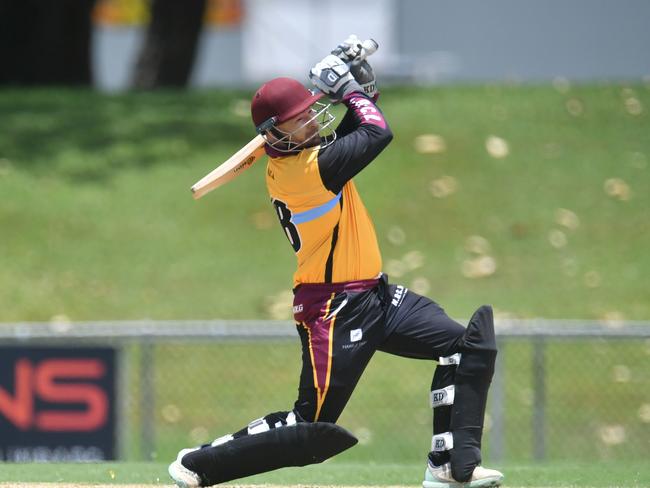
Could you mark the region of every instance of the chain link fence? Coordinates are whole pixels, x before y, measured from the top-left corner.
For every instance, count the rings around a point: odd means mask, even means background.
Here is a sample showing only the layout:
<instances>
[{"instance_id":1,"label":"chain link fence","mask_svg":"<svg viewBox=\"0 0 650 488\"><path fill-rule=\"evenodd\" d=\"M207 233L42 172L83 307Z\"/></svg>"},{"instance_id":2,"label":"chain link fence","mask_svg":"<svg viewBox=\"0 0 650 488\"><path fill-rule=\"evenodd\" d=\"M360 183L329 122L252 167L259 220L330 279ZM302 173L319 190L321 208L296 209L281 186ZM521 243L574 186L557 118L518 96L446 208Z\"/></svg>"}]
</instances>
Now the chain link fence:
<instances>
[{"instance_id":1,"label":"chain link fence","mask_svg":"<svg viewBox=\"0 0 650 488\"><path fill-rule=\"evenodd\" d=\"M127 460L172 459L180 448L203 443L239 429L252 420L273 411L291 409L296 396L300 362L300 344L293 324L285 322L217 321L140 321L61 324L0 324L0 345L42 346L47 345L83 347L112 345L118 351L117 376L117 437L119 458ZM489 401L484 440L484 458L490 462L572 460L641 460L650 457L650 323L606 323L577 321L511 320L497 323L500 350ZM398 463L423 461L430 446L432 414L427 402L435 362L399 358L378 352L371 362L339 422L359 437L359 445L341 455L349 460Z\"/></svg>"}]
</instances>

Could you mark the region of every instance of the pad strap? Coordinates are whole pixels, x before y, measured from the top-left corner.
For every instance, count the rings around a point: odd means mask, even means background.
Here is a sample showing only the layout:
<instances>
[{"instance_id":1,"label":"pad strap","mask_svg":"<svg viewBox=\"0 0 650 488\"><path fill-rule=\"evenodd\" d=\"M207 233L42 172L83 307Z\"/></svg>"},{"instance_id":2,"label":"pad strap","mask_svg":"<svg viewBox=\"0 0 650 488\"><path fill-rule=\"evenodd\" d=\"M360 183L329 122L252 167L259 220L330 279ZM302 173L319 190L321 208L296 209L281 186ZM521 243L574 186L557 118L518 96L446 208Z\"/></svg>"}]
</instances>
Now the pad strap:
<instances>
[{"instance_id":1,"label":"pad strap","mask_svg":"<svg viewBox=\"0 0 650 488\"><path fill-rule=\"evenodd\" d=\"M441 406L452 405L454 402L455 393L455 389L454 385L449 385L449 386L439 389L431 391L430 396L430 404L431 408L436 408Z\"/></svg>"},{"instance_id":2,"label":"pad strap","mask_svg":"<svg viewBox=\"0 0 650 488\"><path fill-rule=\"evenodd\" d=\"M214 447L220 445L225 444L225 443L230 441L234 438L232 434L228 434L223 436L222 436L214 440L210 445Z\"/></svg>"},{"instance_id":3,"label":"pad strap","mask_svg":"<svg viewBox=\"0 0 650 488\"><path fill-rule=\"evenodd\" d=\"M431 450L435 452L447 451L453 448L454 446L453 436L451 432L445 432L445 433L433 435L432 439Z\"/></svg>"},{"instance_id":4,"label":"pad strap","mask_svg":"<svg viewBox=\"0 0 650 488\"><path fill-rule=\"evenodd\" d=\"M295 413L292 411L286 415L284 421L277 415L271 415L254 420L249 423L247 430L248 435L253 435L268 431L273 428L277 428L285 425L289 426L297 424ZM269 423L269 419L272 421L271 417L275 417L276 422L273 424Z\"/></svg>"},{"instance_id":5,"label":"pad strap","mask_svg":"<svg viewBox=\"0 0 650 488\"><path fill-rule=\"evenodd\" d=\"M445 357L439 357L438 361L440 366L459 365L460 363L461 357L461 353L455 353L455 354Z\"/></svg>"}]
</instances>

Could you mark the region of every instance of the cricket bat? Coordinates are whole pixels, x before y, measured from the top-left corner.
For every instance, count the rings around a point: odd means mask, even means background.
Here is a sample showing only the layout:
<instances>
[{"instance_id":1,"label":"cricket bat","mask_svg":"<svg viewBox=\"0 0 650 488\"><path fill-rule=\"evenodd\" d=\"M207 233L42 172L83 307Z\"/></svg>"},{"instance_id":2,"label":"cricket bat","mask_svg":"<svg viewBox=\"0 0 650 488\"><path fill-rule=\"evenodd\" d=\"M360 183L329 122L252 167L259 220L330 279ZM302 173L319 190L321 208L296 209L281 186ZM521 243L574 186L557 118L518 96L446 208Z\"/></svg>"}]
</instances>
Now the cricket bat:
<instances>
[{"instance_id":1,"label":"cricket bat","mask_svg":"<svg viewBox=\"0 0 650 488\"><path fill-rule=\"evenodd\" d=\"M195 183L191 188L192 193L195 200L200 198L209 192L219 187L235 178L250 167L255 161L265 154L264 146L265 141L262 135L258 135L227 160L211 172ZM377 50L378 46L377 42L371 39L361 42L362 49L355 60L362 61ZM341 55L341 51L334 50L331 54Z\"/></svg>"},{"instance_id":2,"label":"cricket bat","mask_svg":"<svg viewBox=\"0 0 650 488\"><path fill-rule=\"evenodd\" d=\"M239 150L232 156L218 167L202 178L191 187L192 194L194 199L198 199L215 189L230 181L249 168L258 159L265 154L264 148L265 140L261 135L258 135Z\"/></svg>"}]
</instances>

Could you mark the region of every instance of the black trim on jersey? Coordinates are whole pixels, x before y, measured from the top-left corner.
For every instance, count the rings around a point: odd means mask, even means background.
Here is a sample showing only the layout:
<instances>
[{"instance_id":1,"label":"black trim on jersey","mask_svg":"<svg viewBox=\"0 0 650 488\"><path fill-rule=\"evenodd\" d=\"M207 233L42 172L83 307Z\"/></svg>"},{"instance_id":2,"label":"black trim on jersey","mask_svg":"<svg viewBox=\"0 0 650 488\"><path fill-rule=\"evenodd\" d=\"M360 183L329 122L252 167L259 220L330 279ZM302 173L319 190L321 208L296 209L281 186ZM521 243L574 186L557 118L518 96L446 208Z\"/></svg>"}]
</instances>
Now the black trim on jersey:
<instances>
[{"instance_id":1,"label":"black trim on jersey","mask_svg":"<svg viewBox=\"0 0 650 488\"><path fill-rule=\"evenodd\" d=\"M325 283L332 283L333 265L333 259L335 247L338 239L339 224L338 222L333 231L330 252L326 263L325 274ZM343 196L339 201L341 212L343 207Z\"/></svg>"},{"instance_id":2,"label":"black trim on jersey","mask_svg":"<svg viewBox=\"0 0 650 488\"><path fill-rule=\"evenodd\" d=\"M370 163L389 143L392 139L393 135L387 124L385 128L369 123L364 123L353 109L349 108L336 130L337 139L331 144L319 150L318 163L320 175L324 185L327 189L336 194L342 190L343 186Z\"/></svg>"},{"instance_id":3,"label":"black trim on jersey","mask_svg":"<svg viewBox=\"0 0 650 488\"><path fill-rule=\"evenodd\" d=\"M331 246L330 254L329 254L326 265L324 283L332 283L333 263L333 257L334 251L338 237L339 224L337 224L333 230Z\"/></svg>"}]
</instances>

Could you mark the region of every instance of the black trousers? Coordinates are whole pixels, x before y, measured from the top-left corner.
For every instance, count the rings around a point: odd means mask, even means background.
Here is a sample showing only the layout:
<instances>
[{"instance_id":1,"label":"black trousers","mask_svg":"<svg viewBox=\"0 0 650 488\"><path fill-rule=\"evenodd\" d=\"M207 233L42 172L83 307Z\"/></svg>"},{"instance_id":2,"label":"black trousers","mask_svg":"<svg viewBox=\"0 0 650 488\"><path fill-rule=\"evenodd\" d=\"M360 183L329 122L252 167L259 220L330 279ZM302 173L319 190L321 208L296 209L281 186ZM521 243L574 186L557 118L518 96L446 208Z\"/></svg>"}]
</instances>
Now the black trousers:
<instances>
[{"instance_id":1,"label":"black trousers","mask_svg":"<svg viewBox=\"0 0 650 488\"><path fill-rule=\"evenodd\" d=\"M377 350L404 357L435 360L442 356L449 356L458 351L465 328L450 318L438 304L399 285L389 285L384 275L381 279L342 285L303 285L297 289L294 301L294 314L302 344L302 367L299 386L299 395L294 408L305 421L336 422L351 396L364 370Z\"/></svg>"},{"instance_id":2,"label":"black trousers","mask_svg":"<svg viewBox=\"0 0 650 488\"><path fill-rule=\"evenodd\" d=\"M294 296L294 314L302 344L302 366L298 397L293 412L275 412L253 422L223 441L189 453L182 458L184 466L200 475L205 486L260 472L260 465L265 470L304 464L280 453L300 449L313 449L295 436L297 430L274 431L276 428L301 421L336 423L368 363L377 350L411 358L436 360L457 353L464 343L465 328L448 317L440 306L428 298L418 295L399 285L389 285L385 276L380 279L332 284L301 285ZM452 466L463 480L468 479L481 456L459 450L458 458ZM436 408L433 425L435 433L448 431L452 422L450 407ZM434 379L450 374L450 366L438 366ZM464 441L463 445L480 446L481 421L477 441L471 445L473 438ZM266 463L251 464L251 459L266 458ZM450 458L435 459L436 464L441 464ZM292 433L284 438L280 433Z\"/></svg>"}]
</instances>

